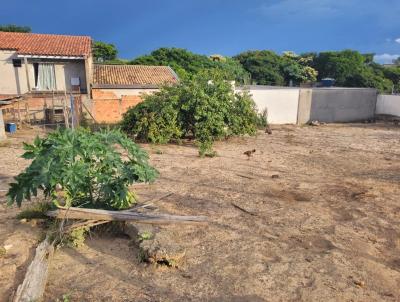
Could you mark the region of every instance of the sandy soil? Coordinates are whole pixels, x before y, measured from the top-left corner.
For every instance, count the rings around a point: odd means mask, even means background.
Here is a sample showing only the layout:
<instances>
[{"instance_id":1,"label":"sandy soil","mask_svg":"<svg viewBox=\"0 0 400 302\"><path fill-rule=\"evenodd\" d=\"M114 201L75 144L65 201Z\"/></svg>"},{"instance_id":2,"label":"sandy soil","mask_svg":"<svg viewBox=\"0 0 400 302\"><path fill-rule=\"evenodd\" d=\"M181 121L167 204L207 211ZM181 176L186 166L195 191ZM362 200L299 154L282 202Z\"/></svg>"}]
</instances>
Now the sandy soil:
<instances>
[{"instance_id":1,"label":"sandy soil","mask_svg":"<svg viewBox=\"0 0 400 302\"><path fill-rule=\"evenodd\" d=\"M272 136L261 133L256 138L239 138L215 144L219 157L202 159L198 158L196 149L191 145L144 146L150 153L152 162L162 174L155 184L137 189L143 202L174 193L156 202L159 211L176 214L207 215L213 222L205 226L160 226L153 230L158 244L184 251L184 260L175 268L138 262L138 247L127 238L94 235L79 249L62 248L55 254L46 291L46 301L56 301L66 294L73 301L400 301L400 127L382 124L353 124L312 127L283 126L274 127ZM0 246L12 242L13 246L5 256L0 258L0 301L4 301L21 279L37 242L36 228L14 220L16 209L7 210L1 204L0 219ZM22 169L26 163L17 158L21 153L21 145L13 145L0 147L1 154L8 154L0 160L2 182ZM243 152L254 148L257 152L248 160ZM0 189L7 188L3 182Z\"/></svg>"}]
</instances>

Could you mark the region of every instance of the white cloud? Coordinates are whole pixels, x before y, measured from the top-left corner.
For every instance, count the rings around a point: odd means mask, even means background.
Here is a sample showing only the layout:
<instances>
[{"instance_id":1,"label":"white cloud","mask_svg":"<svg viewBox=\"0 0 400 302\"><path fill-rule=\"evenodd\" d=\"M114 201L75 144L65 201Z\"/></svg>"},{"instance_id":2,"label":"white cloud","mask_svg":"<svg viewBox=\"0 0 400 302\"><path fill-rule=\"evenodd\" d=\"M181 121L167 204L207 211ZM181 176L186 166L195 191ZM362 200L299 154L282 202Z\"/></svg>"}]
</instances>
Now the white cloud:
<instances>
[{"instance_id":1,"label":"white cloud","mask_svg":"<svg viewBox=\"0 0 400 302\"><path fill-rule=\"evenodd\" d=\"M400 38L396 38L398 39L395 39L395 42L400 44Z\"/></svg>"},{"instance_id":2,"label":"white cloud","mask_svg":"<svg viewBox=\"0 0 400 302\"><path fill-rule=\"evenodd\" d=\"M385 64L389 64L393 62L395 60L400 57L400 55L396 54L389 54L385 53L383 54L375 55L374 57L374 61L378 63Z\"/></svg>"}]
</instances>

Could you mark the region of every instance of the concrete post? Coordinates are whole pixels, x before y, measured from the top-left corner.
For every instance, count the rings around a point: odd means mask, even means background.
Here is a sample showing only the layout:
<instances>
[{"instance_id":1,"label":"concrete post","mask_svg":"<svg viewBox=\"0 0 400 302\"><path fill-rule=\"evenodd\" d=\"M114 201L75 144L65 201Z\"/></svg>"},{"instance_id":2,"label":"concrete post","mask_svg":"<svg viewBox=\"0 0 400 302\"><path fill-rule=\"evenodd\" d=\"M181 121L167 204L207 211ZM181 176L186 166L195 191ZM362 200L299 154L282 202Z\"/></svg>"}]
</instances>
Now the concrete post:
<instances>
[{"instance_id":1,"label":"concrete post","mask_svg":"<svg viewBox=\"0 0 400 302\"><path fill-rule=\"evenodd\" d=\"M0 140L2 140L6 139L5 128L3 116L2 110L0 107Z\"/></svg>"}]
</instances>

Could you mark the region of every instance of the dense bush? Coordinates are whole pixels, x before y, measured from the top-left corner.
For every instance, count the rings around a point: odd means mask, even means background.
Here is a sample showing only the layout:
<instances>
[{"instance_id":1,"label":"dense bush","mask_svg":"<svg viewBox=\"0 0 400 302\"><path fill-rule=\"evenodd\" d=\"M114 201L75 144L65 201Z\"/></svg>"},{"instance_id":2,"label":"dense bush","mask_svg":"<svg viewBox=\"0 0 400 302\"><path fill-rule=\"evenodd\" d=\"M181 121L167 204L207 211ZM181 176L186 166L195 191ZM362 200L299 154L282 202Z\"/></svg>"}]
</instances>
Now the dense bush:
<instances>
[{"instance_id":1,"label":"dense bush","mask_svg":"<svg viewBox=\"0 0 400 302\"><path fill-rule=\"evenodd\" d=\"M152 96L146 96L144 102L137 106L130 109L124 116L121 128L138 139L156 143L164 143L176 139L187 137L194 137L199 145L202 156L211 150L213 141L234 135L255 134L259 118L256 112L255 104L248 93L235 94L231 83L224 80L224 75L217 71L204 71L192 77L185 79L175 86L166 86Z\"/></svg>"},{"instance_id":2,"label":"dense bush","mask_svg":"<svg viewBox=\"0 0 400 302\"><path fill-rule=\"evenodd\" d=\"M179 138L182 134L177 120L178 118L178 111L176 110L178 102L176 96L175 87L164 87L161 91L151 95L146 95L146 100L128 111L124 114L124 118L122 122L122 129L128 133L134 134L136 139L140 141L149 141L153 143L166 143L175 138Z\"/></svg>"},{"instance_id":3,"label":"dense bush","mask_svg":"<svg viewBox=\"0 0 400 302\"><path fill-rule=\"evenodd\" d=\"M146 182L154 180L158 172L148 164L148 154L118 130L106 130L93 133L82 128L75 130L58 130L50 134L45 138L36 138L33 144L24 144L25 152L22 157L26 159L33 159L29 167L15 178L16 182L11 184L7 194L10 205L16 202L19 206L24 199L30 200L31 196L37 196L38 190L43 190L46 197L50 197L53 201L61 203L67 206L77 206L110 209L121 209L129 207L135 200L134 194L127 187L134 182Z\"/></svg>"}]
</instances>

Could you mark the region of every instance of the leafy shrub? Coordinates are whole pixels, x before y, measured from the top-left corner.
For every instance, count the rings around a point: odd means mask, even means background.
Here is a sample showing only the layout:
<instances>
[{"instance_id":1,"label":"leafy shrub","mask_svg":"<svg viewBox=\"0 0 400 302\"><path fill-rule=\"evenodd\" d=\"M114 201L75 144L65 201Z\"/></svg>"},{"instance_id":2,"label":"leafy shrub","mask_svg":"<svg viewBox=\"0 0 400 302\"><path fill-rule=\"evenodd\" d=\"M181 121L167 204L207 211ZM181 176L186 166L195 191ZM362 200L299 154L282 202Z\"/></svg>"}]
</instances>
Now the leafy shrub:
<instances>
[{"instance_id":1,"label":"leafy shrub","mask_svg":"<svg viewBox=\"0 0 400 302\"><path fill-rule=\"evenodd\" d=\"M73 229L71 232L69 232L65 238L65 243L60 243L73 248L77 248L83 246L86 238L87 233L89 232L89 228L87 227L81 227Z\"/></svg>"},{"instance_id":2,"label":"leafy shrub","mask_svg":"<svg viewBox=\"0 0 400 302\"><path fill-rule=\"evenodd\" d=\"M231 83L225 80L225 76L222 72L214 71L203 71L192 77L183 79L180 83L174 86L166 86L154 95L146 96L144 102L128 110L124 117L122 124L123 130L133 135L138 139L155 143L165 143L175 139L186 137L192 137L196 139L200 150L200 155L211 153L213 141L235 135L242 135L247 134L252 135L256 133L258 117L255 108L255 104L248 93L235 94Z\"/></svg>"},{"instance_id":3,"label":"leafy shrub","mask_svg":"<svg viewBox=\"0 0 400 302\"><path fill-rule=\"evenodd\" d=\"M257 122L256 122L258 130L259 129L265 129L268 124L268 111L266 107L262 112L257 114Z\"/></svg>"},{"instance_id":4,"label":"leafy shrub","mask_svg":"<svg viewBox=\"0 0 400 302\"><path fill-rule=\"evenodd\" d=\"M15 202L20 206L24 199L30 200L31 196L37 196L38 190L42 190L45 196L51 198L55 202L63 203L67 206L75 206L111 209L121 209L129 207L135 200L135 195L128 190L128 185L137 182L144 182L153 181L157 175L157 171L148 164L148 154L134 143L124 134L117 130L106 130L94 132L81 128L76 130L58 130L50 134L45 138L36 138L33 144L24 144L25 153L21 156L26 159L33 159L29 167L15 178L16 182L11 184L7 196L10 205Z\"/></svg>"},{"instance_id":5,"label":"leafy shrub","mask_svg":"<svg viewBox=\"0 0 400 302\"><path fill-rule=\"evenodd\" d=\"M141 242L146 241L144 240L149 240L153 238L153 234L151 232L147 231L145 231L138 235L138 241Z\"/></svg>"},{"instance_id":6,"label":"leafy shrub","mask_svg":"<svg viewBox=\"0 0 400 302\"><path fill-rule=\"evenodd\" d=\"M174 98L173 87L154 94L146 96L146 101L141 103L134 107L134 110L128 110L125 114L121 126L126 132L134 134L136 139L140 141L149 141L153 143L166 143L173 139L181 136L181 131L177 121L176 98Z\"/></svg>"}]
</instances>

